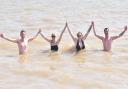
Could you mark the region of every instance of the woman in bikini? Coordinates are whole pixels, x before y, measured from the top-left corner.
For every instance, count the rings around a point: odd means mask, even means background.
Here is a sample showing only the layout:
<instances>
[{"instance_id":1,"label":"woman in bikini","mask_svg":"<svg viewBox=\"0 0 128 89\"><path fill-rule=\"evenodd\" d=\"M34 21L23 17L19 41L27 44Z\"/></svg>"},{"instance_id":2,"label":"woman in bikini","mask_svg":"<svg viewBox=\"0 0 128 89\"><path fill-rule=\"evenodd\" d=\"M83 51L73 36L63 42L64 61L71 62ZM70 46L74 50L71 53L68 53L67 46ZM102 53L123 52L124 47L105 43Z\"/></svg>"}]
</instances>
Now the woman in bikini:
<instances>
[{"instance_id":1,"label":"woman in bikini","mask_svg":"<svg viewBox=\"0 0 128 89\"><path fill-rule=\"evenodd\" d=\"M43 38L48 42L49 42L51 47L51 51L58 51L59 47L58 46L62 38L62 36L66 28L67 24L66 22L66 24L60 35L58 39L56 41L56 36L53 32L51 35L51 39L46 38L43 34L44 33L40 33Z\"/></svg>"},{"instance_id":2,"label":"woman in bikini","mask_svg":"<svg viewBox=\"0 0 128 89\"><path fill-rule=\"evenodd\" d=\"M87 37L91 30L92 26L92 24L91 24L86 34L83 36L84 35L80 32L77 33L77 37L74 37L69 28L67 24L67 27L68 31L73 40L75 44L76 51L79 51L85 49L85 46L84 41Z\"/></svg>"}]
</instances>

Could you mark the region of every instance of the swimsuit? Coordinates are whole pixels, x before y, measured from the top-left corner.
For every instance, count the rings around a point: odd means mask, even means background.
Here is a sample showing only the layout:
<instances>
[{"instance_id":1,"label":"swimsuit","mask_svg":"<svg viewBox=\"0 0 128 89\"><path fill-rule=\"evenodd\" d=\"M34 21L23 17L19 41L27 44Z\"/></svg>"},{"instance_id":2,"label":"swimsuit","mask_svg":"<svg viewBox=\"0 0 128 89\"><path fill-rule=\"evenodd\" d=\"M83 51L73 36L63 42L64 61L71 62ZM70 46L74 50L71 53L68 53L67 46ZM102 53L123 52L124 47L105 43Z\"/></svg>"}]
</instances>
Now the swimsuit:
<instances>
[{"instance_id":1,"label":"swimsuit","mask_svg":"<svg viewBox=\"0 0 128 89\"><path fill-rule=\"evenodd\" d=\"M76 49L77 51L81 51L80 50L85 48L85 45L83 40L81 40L82 46L83 47L80 46L79 41L80 40L77 40Z\"/></svg>"},{"instance_id":2,"label":"swimsuit","mask_svg":"<svg viewBox=\"0 0 128 89\"><path fill-rule=\"evenodd\" d=\"M53 45L55 46L51 46L51 50L54 51L58 51L58 45Z\"/></svg>"}]
</instances>

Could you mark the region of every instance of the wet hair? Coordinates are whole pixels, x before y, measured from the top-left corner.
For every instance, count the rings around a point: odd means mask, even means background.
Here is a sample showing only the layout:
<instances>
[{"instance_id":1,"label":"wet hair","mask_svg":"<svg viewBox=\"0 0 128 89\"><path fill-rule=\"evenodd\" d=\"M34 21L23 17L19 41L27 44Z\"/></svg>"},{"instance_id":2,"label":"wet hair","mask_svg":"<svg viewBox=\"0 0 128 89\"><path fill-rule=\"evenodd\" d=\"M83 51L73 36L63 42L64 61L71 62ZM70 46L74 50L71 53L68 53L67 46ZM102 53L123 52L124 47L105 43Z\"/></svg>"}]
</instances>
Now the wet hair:
<instances>
[{"instance_id":1,"label":"wet hair","mask_svg":"<svg viewBox=\"0 0 128 89\"><path fill-rule=\"evenodd\" d=\"M20 34L21 33L26 32L25 30L21 30Z\"/></svg>"},{"instance_id":2,"label":"wet hair","mask_svg":"<svg viewBox=\"0 0 128 89\"><path fill-rule=\"evenodd\" d=\"M105 33L105 31L109 31L108 27L107 29L106 27L104 30Z\"/></svg>"},{"instance_id":3,"label":"wet hair","mask_svg":"<svg viewBox=\"0 0 128 89\"><path fill-rule=\"evenodd\" d=\"M82 37L82 33L80 32L78 32L77 35L78 38L81 34Z\"/></svg>"},{"instance_id":4,"label":"wet hair","mask_svg":"<svg viewBox=\"0 0 128 89\"><path fill-rule=\"evenodd\" d=\"M23 33L27 31L24 30L22 30L20 31L20 35L21 37Z\"/></svg>"},{"instance_id":5,"label":"wet hair","mask_svg":"<svg viewBox=\"0 0 128 89\"><path fill-rule=\"evenodd\" d=\"M51 37L56 37L54 33L53 34L52 32Z\"/></svg>"}]
</instances>

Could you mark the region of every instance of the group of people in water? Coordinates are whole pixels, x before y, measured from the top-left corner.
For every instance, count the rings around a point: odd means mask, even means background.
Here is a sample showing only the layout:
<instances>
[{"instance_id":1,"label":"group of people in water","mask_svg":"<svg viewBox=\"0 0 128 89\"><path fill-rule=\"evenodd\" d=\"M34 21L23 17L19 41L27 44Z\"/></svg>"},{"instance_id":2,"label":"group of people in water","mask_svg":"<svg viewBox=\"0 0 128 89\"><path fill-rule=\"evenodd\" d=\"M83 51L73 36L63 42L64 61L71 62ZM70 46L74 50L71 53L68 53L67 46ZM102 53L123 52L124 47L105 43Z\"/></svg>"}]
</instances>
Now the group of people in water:
<instances>
[{"instance_id":1,"label":"group of people in water","mask_svg":"<svg viewBox=\"0 0 128 89\"><path fill-rule=\"evenodd\" d=\"M111 49L112 42L116 39L122 36L127 30L127 26L124 27L124 29L119 35L115 36L109 36L109 28L104 28L104 35L105 35L104 37L96 34L94 22L91 22L91 24L85 35L84 35L80 32L78 32L76 37L72 34L70 29L69 28L67 21L66 23L63 30L62 31L58 39L56 41L56 35L52 33L51 36L51 38L50 39L45 37L42 32L40 28L39 30L35 36L31 38L27 38L26 35L26 31L22 30L21 30L20 34L20 38L18 39L10 39L6 37L3 33L0 33L0 37L11 42L16 43L18 44L19 54L21 55L27 53L28 49L28 47L27 47L29 42L33 41L39 34L48 42L50 43L51 47L51 51L58 51L59 47L58 47L61 40L64 32L67 27L67 29L70 35L73 40L75 45L76 51L79 51L85 49L85 45L84 42L86 39L91 30L92 29L93 29L94 35L101 40L102 40L103 46L103 51L110 51Z\"/></svg>"}]
</instances>

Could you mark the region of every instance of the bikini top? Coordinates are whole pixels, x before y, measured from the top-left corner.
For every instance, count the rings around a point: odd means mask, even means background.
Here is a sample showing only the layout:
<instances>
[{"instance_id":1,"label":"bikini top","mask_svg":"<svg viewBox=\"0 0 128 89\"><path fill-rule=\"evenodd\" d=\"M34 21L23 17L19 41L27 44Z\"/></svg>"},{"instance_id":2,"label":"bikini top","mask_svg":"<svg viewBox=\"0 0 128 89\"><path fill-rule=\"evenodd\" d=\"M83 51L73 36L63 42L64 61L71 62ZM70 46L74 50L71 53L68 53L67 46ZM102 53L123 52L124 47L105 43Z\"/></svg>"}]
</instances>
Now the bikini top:
<instances>
[{"instance_id":1,"label":"bikini top","mask_svg":"<svg viewBox=\"0 0 128 89\"><path fill-rule=\"evenodd\" d=\"M56 41L55 43L51 41L51 50L54 51L58 51L58 43Z\"/></svg>"}]
</instances>

